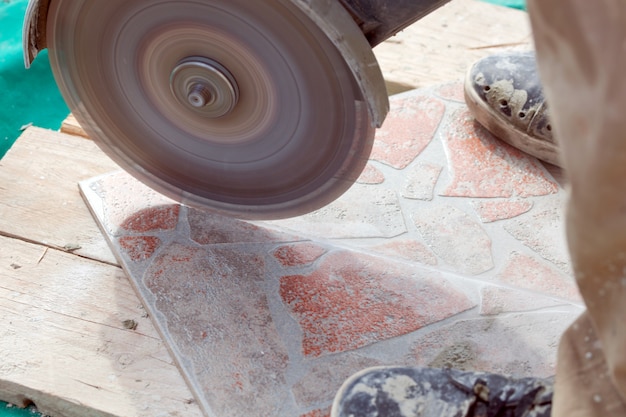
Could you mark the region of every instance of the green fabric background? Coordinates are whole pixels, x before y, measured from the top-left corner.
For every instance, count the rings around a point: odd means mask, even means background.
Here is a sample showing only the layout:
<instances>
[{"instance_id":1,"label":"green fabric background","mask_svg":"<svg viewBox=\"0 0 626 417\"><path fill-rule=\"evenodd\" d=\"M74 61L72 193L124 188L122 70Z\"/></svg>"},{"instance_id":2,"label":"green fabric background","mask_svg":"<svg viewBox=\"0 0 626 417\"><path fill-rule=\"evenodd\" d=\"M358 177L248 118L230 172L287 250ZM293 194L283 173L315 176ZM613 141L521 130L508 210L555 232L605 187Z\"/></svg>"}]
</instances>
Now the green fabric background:
<instances>
[{"instance_id":1,"label":"green fabric background","mask_svg":"<svg viewBox=\"0 0 626 417\"><path fill-rule=\"evenodd\" d=\"M23 64L21 31L24 14L28 0L0 0L0 157L2 157L20 134L20 128L30 123L40 127L58 129L63 119L68 115L69 111L58 91L50 69L47 53L41 54L35 61L30 69L26 70Z\"/></svg>"},{"instance_id":2,"label":"green fabric background","mask_svg":"<svg viewBox=\"0 0 626 417\"><path fill-rule=\"evenodd\" d=\"M5 403L0 403L0 417L42 417L42 415L36 411L36 409L32 407L25 409L20 409L14 406L10 406Z\"/></svg>"},{"instance_id":3,"label":"green fabric background","mask_svg":"<svg viewBox=\"0 0 626 417\"><path fill-rule=\"evenodd\" d=\"M21 31L24 13L29 0L0 0L0 158L4 155L21 133L21 127L30 123L40 127L58 129L69 111L56 87L50 68L48 57L46 52L39 55L29 70L25 69L23 64ZM7 404L0 401L0 417L31 417L40 415L31 409L21 410L14 407L7 407ZM525 0L482 0L495 4L521 9L525 9Z\"/></svg>"},{"instance_id":4,"label":"green fabric background","mask_svg":"<svg viewBox=\"0 0 626 417\"><path fill-rule=\"evenodd\" d=\"M486 2L503 6L524 10L526 9L526 0L481 0Z\"/></svg>"}]
</instances>

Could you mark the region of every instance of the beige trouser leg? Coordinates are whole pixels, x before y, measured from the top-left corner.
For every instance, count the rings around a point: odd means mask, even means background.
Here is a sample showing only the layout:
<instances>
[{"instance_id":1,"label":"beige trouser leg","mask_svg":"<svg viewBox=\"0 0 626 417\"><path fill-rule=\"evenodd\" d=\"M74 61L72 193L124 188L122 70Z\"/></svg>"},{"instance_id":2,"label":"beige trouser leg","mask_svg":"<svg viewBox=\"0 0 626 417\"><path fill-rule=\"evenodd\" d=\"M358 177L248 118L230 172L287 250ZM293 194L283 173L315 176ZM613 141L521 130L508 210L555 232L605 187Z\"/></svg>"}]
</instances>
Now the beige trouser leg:
<instances>
[{"instance_id":1,"label":"beige trouser leg","mask_svg":"<svg viewBox=\"0 0 626 417\"><path fill-rule=\"evenodd\" d=\"M568 241L576 279L588 310L563 336L559 350L553 417L601 416L626 416L626 120L626 0L529 0L529 8L538 56L538 63L557 136L563 151L563 161L571 186L567 215Z\"/></svg>"}]
</instances>

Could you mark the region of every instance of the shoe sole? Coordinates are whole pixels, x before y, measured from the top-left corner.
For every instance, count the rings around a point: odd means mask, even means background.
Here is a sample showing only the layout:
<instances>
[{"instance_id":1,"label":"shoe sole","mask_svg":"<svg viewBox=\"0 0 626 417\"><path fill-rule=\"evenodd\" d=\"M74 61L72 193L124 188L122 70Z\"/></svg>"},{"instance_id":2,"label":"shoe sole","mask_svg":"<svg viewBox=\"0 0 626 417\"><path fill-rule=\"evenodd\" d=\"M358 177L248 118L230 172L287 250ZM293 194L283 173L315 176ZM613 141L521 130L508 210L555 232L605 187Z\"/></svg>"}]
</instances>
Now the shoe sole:
<instances>
[{"instance_id":1,"label":"shoe sole","mask_svg":"<svg viewBox=\"0 0 626 417\"><path fill-rule=\"evenodd\" d=\"M467 72L464 87L464 93L466 104L477 121L493 135L514 147L532 156L541 160L557 166L562 167L560 159L558 146L554 144L535 138L520 130L515 128L496 111L489 106L480 98L472 87L471 70Z\"/></svg>"},{"instance_id":2,"label":"shoe sole","mask_svg":"<svg viewBox=\"0 0 626 417\"><path fill-rule=\"evenodd\" d=\"M472 411L472 415L521 415L529 417L547 417L551 414L553 383L552 379L526 378L513 379L502 375L445 369L393 366L380 366L362 370L346 380L336 394L331 410L331 417L388 417L402 415L408 417L458 417Z\"/></svg>"},{"instance_id":3,"label":"shoe sole","mask_svg":"<svg viewBox=\"0 0 626 417\"><path fill-rule=\"evenodd\" d=\"M417 380L428 386L432 386L435 391L443 385L450 385L449 381L439 370L424 368L378 366L365 369L353 375L345 381L337 393L332 405L330 417L377 417L398 416L397 412L385 407L378 409L381 404L378 400L387 401L388 396L395 397L394 393L399 387L400 396L407 394L403 392L406 387L402 385L408 381L417 384ZM454 394L447 397L451 402L442 408L438 407L421 411L417 416L421 417L452 417L463 414L473 401L471 395L465 392L454 390ZM388 391L382 387L377 389L371 386L371 377L377 378L381 374L389 374L385 376L393 378L400 375L400 384L391 384ZM374 396L369 400L376 403L376 410L368 409L368 402L364 403L359 391ZM424 373L420 379L410 378L404 374L408 369L409 373L415 372ZM362 407L356 415L353 410L348 414L343 413L347 405L351 409ZM399 406L404 400L393 398ZM404 401L413 402L416 401L409 396ZM409 416L416 416L413 412ZM429 396L427 400L433 401ZM383 376L382 381L386 381Z\"/></svg>"}]
</instances>

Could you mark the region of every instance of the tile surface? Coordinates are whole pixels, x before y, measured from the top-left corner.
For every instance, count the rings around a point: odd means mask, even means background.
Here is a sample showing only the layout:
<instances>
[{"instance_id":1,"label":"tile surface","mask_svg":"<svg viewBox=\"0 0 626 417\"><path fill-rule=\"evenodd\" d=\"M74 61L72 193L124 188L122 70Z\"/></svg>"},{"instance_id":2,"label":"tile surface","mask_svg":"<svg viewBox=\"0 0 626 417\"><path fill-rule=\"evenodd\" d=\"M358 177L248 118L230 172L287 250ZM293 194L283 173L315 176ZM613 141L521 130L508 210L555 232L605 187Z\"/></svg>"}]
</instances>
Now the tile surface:
<instances>
[{"instance_id":1,"label":"tile surface","mask_svg":"<svg viewBox=\"0 0 626 417\"><path fill-rule=\"evenodd\" d=\"M391 114L378 135L370 162L356 184L340 199L319 211L296 218L267 222L246 222L184 207L159 195L121 171L80 183L84 197L173 354L207 416L244 416L327 417L335 391L350 374L370 366L390 365L451 366L460 368L504 372L518 376L553 375L557 343L561 332L582 312L582 304L571 275L562 222L564 191L540 162L498 141L474 122L462 101L462 84L453 83L393 96Z\"/></svg>"}]
</instances>

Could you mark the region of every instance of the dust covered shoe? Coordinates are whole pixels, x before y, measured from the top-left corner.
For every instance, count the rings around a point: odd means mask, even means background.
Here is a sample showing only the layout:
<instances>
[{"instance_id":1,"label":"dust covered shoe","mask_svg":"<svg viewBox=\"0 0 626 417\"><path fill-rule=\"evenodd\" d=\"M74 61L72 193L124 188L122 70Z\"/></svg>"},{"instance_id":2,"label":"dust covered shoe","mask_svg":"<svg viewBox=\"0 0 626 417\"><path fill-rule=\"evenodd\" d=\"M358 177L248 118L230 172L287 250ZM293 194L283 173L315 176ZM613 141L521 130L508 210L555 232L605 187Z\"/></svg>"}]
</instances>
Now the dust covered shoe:
<instances>
[{"instance_id":1,"label":"dust covered shoe","mask_svg":"<svg viewBox=\"0 0 626 417\"><path fill-rule=\"evenodd\" d=\"M494 374L443 369L406 367L381 367L368 369L356 374L346 381L336 395L332 408L331 417L550 417L552 405L553 381L535 378L514 379Z\"/></svg>"},{"instance_id":2,"label":"dust covered shoe","mask_svg":"<svg viewBox=\"0 0 626 417\"><path fill-rule=\"evenodd\" d=\"M504 52L492 55L477 61L469 70L464 83L465 101L476 120L494 135L518 149L546 162L560 166L558 147L554 137L542 88L539 78L534 52Z\"/></svg>"}]
</instances>

